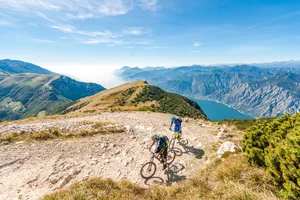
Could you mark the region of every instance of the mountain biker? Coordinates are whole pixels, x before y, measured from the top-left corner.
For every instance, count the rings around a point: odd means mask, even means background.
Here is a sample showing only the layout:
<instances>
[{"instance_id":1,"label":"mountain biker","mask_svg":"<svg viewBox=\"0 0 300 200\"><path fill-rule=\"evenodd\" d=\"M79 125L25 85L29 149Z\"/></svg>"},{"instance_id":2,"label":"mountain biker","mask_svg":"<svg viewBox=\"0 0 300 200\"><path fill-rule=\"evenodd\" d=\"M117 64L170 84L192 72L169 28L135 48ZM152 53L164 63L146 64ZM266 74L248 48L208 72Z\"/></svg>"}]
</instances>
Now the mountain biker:
<instances>
[{"instance_id":1,"label":"mountain biker","mask_svg":"<svg viewBox=\"0 0 300 200\"><path fill-rule=\"evenodd\" d=\"M156 146L155 153L156 153L161 156L163 165L163 170L165 170L167 166L167 157L168 153L167 149L168 149L169 140L167 136L166 135L158 134L153 134L151 137L152 141L153 141L151 145L150 144L150 149L156 142L157 144L157 148Z\"/></svg>"},{"instance_id":2,"label":"mountain biker","mask_svg":"<svg viewBox=\"0 0 300 200\"><path fill-rule=\"evenodd\" d=\"M171 132L172 130L172 126L174 123L174 134L176 139L179 139L181 137L182 133L182 125L181 127L182 119L180 117L176 117L172 116L170 119L171 123L169 129Z\"/></svg>"}]
</instances>

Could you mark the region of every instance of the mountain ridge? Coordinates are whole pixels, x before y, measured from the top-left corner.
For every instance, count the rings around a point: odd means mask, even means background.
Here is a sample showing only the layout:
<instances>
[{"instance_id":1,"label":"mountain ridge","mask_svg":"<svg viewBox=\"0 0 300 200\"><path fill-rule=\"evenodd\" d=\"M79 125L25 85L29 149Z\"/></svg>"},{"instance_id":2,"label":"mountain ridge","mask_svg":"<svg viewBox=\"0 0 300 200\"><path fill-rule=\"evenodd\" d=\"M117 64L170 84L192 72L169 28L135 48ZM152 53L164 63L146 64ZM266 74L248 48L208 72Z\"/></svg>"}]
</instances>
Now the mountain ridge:
<instances>
[{"instance_id":1,"label":"mountain ridge","mask_svg":"<svg viewBox=\"0 0 300 200\"><path fill-rule=\"evenodd\" d=\"M269 68L262 68L254 66L244 65L240 65L232 67L224 67L220 68L214 67L211 68L198 66L165 69L148 72L139 70L136 74L136 69L132 72L130 68L126 68L124 73L120 73L120 77L127 81L139 79L146 79L149 83L157 85L165 90L202 100L208 99L222 103L240 111L245 114L254 117L268 117L281 115L287 112L293 113L300 109L299 103L300 79L300 74L290 72L290 68L286 71L283 69L270 70ZM260 101L257 96L248 94L255 94L260 96ZM276 84L276 88L271 86ZM285 101L286 105L281 104ZM271 100L274 96L274 101Z\"/></svg>"},{"instance_id":2,"label":"mountain ridge","mask_svg":"<svg viewBox=\"0 0 300 200\"><path fill-rule=\"evenodd\" d=\"M0 60L0 70L15 74L24 73L28 73L45 74L55 74L55 73L41 67L37 65L30 63L18 60L2 59L4 60Z\"/></svg>"},{"instance_id":3,"label":"mountain ridge","mask_svg":"<svg viewBox=\"0 0 300 200\"><path fill-rule=\"evenodd\" d=\"M105 89L100 84L80 82L65 76L57 74L33 64L20 61L9 60L0 60L0 120L13 120L44 115L50 115L59 113L75 101L83 97L94 94Z\"/></svg>"},{"instance_id":4,"label":"mountain ridge","mask_svg":"<svg viewBox=\"0 0 300 200\"><path fill-rule=\"evenodd\" d=\"M81 99L75 104L65 110L64 113L69 113L71 112L76 113L80 112L87 113L99 113L107 111L152 111L157 112L170 113L184 117L201 118L208 119L197 103L185 97L175 94L166 92L158 87L151 85L144 81L136 81L134 82L130 82L114 88L106 90L92 96Z\"/></svg>"}]
</instances>

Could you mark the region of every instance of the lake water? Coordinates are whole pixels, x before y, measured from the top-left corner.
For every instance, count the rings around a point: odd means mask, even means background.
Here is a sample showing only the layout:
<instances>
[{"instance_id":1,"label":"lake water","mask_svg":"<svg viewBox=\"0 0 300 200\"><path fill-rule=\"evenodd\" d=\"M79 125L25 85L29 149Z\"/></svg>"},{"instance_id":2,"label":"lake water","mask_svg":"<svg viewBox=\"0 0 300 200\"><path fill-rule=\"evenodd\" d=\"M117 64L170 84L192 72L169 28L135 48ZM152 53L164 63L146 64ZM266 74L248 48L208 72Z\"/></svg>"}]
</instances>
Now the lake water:
<instances>
[{"instance_id":1,"label":"lake water","mask_svg":"<svg viewBox=\"0 0 300 200\"><path fill-rule=\"evenodd\" d=\"M198 103L198 104L207 116L210 119L216 121L226 119L235 119L233 118L240 119L253 119L252 117L245 115L236 110L225 105L214 101L208 100L199 100L192 98L190 99L192 99Z\"/></svg>"}]
</instances>

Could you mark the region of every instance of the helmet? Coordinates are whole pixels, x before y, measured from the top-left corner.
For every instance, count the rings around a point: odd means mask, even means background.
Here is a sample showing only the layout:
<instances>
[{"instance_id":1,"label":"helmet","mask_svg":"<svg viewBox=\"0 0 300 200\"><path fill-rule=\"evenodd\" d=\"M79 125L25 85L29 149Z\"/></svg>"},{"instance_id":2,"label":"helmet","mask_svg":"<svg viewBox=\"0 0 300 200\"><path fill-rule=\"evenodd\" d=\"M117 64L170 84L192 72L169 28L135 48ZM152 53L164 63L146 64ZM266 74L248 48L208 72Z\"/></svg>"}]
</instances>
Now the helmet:
<instances>
[{"instance_id":1,"label":"helmet","mask_svg":"<svg viewBox=\"0 0 300 200\"><path fill-rule=\"evenodd\" d=\"M153 134L151 137L151 139L156 139L160 136L157 134Z\"/></svg>"},{"instance_id":2,"label":"helmet","mask_svg":"<svg viewBox=\"0 0 300 200\"><path fill-rule=\"evenodd\" d=\"M170 119L171 121L175 120L175 117L173 115Z\"/></svg>"}]
</instances>

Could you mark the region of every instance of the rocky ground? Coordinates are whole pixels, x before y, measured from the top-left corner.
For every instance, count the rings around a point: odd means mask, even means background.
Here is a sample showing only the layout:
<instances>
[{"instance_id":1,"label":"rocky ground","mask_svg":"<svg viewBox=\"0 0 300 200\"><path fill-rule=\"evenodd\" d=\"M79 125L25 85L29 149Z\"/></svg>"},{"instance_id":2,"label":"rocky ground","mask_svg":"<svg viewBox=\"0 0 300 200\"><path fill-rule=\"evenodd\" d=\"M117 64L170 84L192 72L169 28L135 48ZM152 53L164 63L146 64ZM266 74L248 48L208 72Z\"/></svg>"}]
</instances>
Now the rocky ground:
<instances>
[{"instance_id":1,"label":"rocky ground","mask_svg":"<svg viewBox=\"0 0 300 200\"><path fill-rule=\"evenodd\" d=\"M172 137L172 132L168 131L169 121L170 115L158 113L138 112L124 112L120 113L104 113L99 115L64 119L51 119L35 121L4 123L0 124L0 134L4 135L10 132L17 132L40 131L52 127L67 131L75 131L93 128L88 122L110 122L117 127L123 126L127 131L123 133L104 135L96 135L82 138L58 139L40 142L36 141L26 142L19 142L7 144L4 143L0 144L0 199L37 199L45 194L64 188L75 182L94 177L110 178L114 180L127 179L133 182L146 186L154 184L176 184L177 181L191 177L197 170L209 163L211 159L217 153L211 151L211 146L219 139L215 137L220 130L220 126L211 122L190 120L183 123L183 137L188 140L188 144L184 145L175 144L182 150L183 154L176 157L174 161L165 171L161 170L162 166L157 162L157 171L153 178L148 180L143 179L140 175L140 170L143 164L150 160L151 154L146 147L151 143L150 136L154 133L162 133Z\"/></svg>"}]
</instances>

